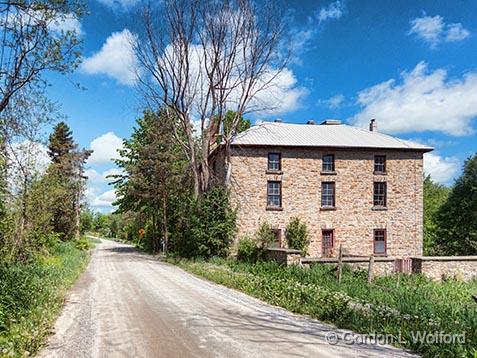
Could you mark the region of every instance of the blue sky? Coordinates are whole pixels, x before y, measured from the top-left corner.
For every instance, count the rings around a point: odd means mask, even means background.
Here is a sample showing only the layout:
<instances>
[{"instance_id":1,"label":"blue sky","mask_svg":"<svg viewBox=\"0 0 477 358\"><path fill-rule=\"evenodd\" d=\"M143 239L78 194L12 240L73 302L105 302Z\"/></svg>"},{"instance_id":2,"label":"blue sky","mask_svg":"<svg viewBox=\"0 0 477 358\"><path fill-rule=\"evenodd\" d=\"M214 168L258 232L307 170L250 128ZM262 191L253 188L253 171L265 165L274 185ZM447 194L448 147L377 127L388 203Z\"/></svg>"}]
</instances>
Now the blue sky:
<instances>
[{"instance_id":1,"label":"blue sky","mask_svg":"<svg viewBox=\"0 0 477 358\"><path fill-rule=\"evenodd\" d=\"M289 1L286 8L290 18L289 32L292 40L293 58L282 80L283 89L280 93L281 106L273 113L256 113L250 116L253 121L280 118L286 122L305 122L310 119L338 118L350 124L366 126L371 117L376 117L380 131L432 145L437 149L425 158L425 169L439 182L450 184L460 172L464 160L477 151L475 128L477 111L477 1L349 1ZM123 138L130 136L135 120L141 114L141 104L136 92L131 69L134 65L134 58L128 40L134 33L135 15L139 0L89 0L88 5L90 14L74 25L84 40L83 63L75 73L67 76L51 75L50 96L61 104L61 109L81 146L95 149L95 153L88 164L88 200L93 209L110 212L114 194L104 176L115 171L110 159ZM78 89L76 82L85 88Z\"/></svg>"}]
</instances>

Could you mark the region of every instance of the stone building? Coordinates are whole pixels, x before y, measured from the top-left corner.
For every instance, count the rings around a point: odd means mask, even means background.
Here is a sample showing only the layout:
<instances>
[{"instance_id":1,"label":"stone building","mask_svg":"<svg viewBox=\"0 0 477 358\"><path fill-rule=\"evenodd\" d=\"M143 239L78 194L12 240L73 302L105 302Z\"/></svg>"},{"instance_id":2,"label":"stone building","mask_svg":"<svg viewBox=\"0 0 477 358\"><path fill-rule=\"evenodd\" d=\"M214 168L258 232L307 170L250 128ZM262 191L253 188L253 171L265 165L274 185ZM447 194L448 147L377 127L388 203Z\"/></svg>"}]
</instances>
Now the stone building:
<instances>
[{"instance_id":1,"label":"stone building","mask_svg":"<svg viewBox=\"0 0 477 358\"><path fill-rule=\"evenodd\" d=\"M386 256L422 256L423 204L423 154L432 148L377 132L376 120L371 121L369 130L343 124L336 120L327 120L317 126L312 120L305 124L292 124L277 122L267 122L253 127L238 135L232 142L230 164L227 169L224 165L223 151L219 146L211 158L214 173L222 180L226 178L231 191L232 204L238 208L238 239L244 235L253 235L261 223L266 221L274 228L276 235L276 246L286 247L285 229L291 218L298 217L307 224L311 240L308 254L313 257L336 256L340 243L346 256L368 256L372 254Z\"/></svg>"}]
</instances>

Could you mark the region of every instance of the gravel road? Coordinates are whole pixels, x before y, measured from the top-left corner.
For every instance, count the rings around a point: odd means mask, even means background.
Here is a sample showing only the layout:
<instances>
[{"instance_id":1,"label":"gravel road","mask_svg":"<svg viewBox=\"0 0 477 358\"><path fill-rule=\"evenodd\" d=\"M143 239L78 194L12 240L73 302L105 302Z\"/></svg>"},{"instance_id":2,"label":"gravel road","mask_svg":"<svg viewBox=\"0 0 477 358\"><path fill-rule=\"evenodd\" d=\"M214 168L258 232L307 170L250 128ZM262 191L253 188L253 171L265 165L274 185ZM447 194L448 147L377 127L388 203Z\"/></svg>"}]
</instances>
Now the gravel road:
<instances>
[{"instance_id":1,"label":"gravel road","mask_svg":"<svg viewBox=\"0 0 477 358\"><path fill-rule=\"evenodd\" d=\"M97 246L87 269L70 293L62 313L54 328L54 334L39 357L215 357L410 357L411 355L400 350L385 346L363 345L348 345L341 341L336 345L328 344L325 337L330 332L336 332L340 335L347 331L338 330L332 326L271 306L241 293L200 279L174 266L162 262L151 256L139 252L129 245L103 240Z\"/></svg>"}]
</instances>

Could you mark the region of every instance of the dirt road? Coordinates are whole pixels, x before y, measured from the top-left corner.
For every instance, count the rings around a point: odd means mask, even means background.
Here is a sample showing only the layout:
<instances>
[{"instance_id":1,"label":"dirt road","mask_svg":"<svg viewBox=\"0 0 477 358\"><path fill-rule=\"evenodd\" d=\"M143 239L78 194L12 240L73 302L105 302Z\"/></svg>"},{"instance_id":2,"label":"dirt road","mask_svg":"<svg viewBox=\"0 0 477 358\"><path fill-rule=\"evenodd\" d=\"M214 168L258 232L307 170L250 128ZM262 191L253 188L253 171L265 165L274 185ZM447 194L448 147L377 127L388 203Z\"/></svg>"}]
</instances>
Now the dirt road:
<instances>
[{"instance_id":1,"label":"dirt road","mask_svg":"<svg viewBox=\"0 0 477 358\"><path fill-rule=\"evenodd\" d=\"M325 337L330 332L344 333L331 326L268 305L238 292L205 281L150 256L137 251L131 246L103 240L96 248L88 268L70 294L63 311L55 326L55 332L40 357L257 357L403 357L411 356L395 348L367 345L348 345L343 342L333 345L328 344Z\"/></svg>"}]
</instances>

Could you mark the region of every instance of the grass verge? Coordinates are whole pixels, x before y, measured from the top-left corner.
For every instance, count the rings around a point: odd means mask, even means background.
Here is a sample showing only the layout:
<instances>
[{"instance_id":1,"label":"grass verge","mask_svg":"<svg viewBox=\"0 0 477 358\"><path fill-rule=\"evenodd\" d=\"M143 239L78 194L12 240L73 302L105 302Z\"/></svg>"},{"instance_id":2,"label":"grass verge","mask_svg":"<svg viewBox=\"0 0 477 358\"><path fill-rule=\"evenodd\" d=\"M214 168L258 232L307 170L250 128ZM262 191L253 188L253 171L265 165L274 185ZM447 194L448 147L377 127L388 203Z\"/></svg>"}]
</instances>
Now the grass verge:
<instances>
[{"instance_id":1,"label":"grass verge","mask_svg":"<svg viewBox=\"0 0 477 358\"><path fill-rule=\"evenodd\" d=\"M22 357L31 355L39 350L49 333L54 321L57 317L64 302L65 295L86 266L89 256L88 249L93 245L84 238L77 242L65 242L59 243L50 248L48 253L41 254L33 261L29 263L17 263L0 266L0 357Z\"/></svg>"},{"instance_id":2,"label":"grass verge","mask_svg":"<svg viewBox=\"0 0 477 358\"><path fill-rule=\"evenodd\" d=\"M332 323L339 327L366 334L387 334L395 337L395 342L403 342L395 345L410 349L427 357L477 357L477 305L470 296L477 291L477 282L466 283L454 281L448 281L440 283L433 282L419 275L407 276L403 275L377 278L372 285L367 285L365 272L345 270L342 282L339 286L332 271L322 266L316 265L309 269L294 267L284 267L268 262L254 264L240 263L236 261L215 259L208 262L169 258L168 261L188 271L220 284L239 290L270 303L300 314L306 314L324 321ZM457 337L450 343L432 341L441 332Z\"/></svg>"}]
</instances>

